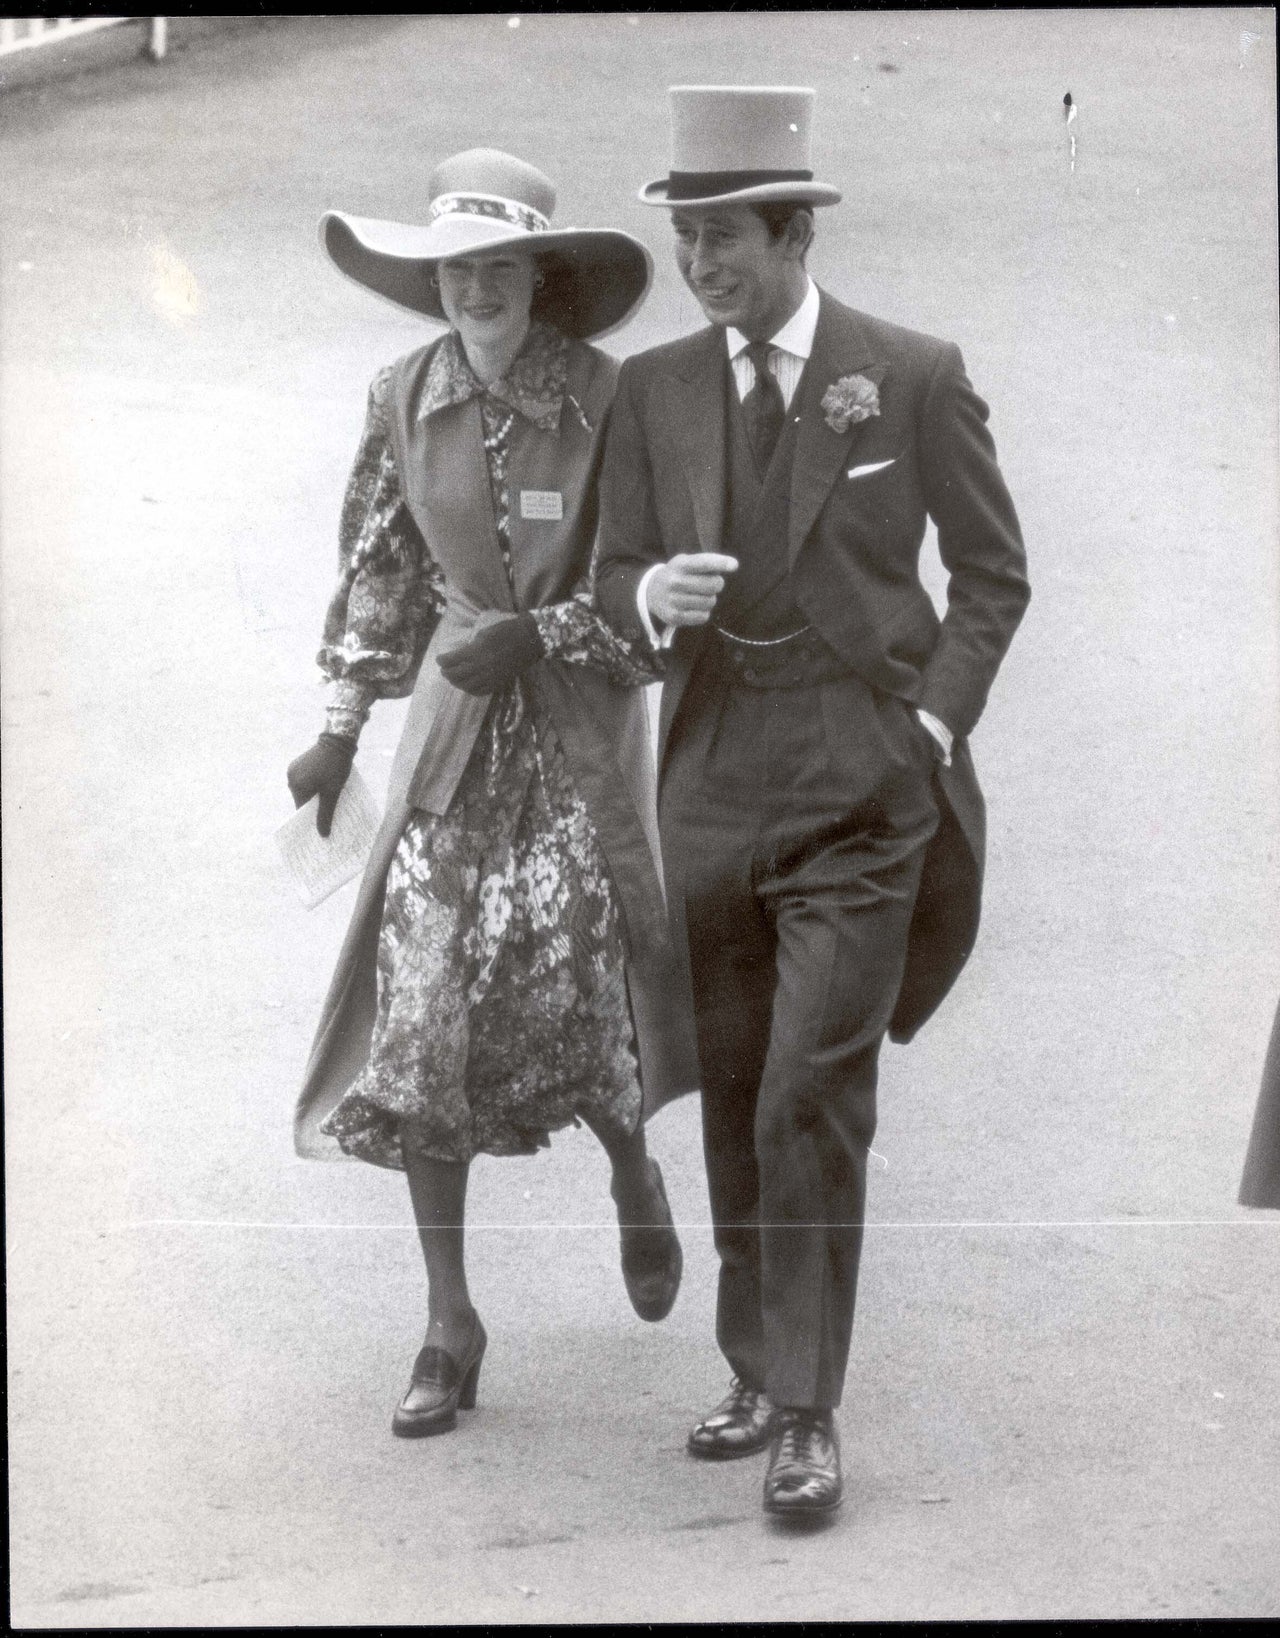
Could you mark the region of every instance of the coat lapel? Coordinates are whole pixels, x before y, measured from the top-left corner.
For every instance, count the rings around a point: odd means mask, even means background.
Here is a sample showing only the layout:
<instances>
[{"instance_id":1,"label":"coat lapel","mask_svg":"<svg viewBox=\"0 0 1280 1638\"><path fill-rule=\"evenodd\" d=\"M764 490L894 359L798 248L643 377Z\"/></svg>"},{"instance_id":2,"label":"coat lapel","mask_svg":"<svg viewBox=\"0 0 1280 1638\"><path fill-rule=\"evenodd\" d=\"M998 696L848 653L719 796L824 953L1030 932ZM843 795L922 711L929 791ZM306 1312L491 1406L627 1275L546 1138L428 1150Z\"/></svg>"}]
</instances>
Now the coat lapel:
<instances>
[{"instance_id":1,"label":"coat lapel","mask_svg":"<svg viewBox=\"0 0 1280 1638\"><path fill-rule=\"evenodd\" d=\"M801 378L793 408L799 424L793 470L788 535L789 562L793 563L866 423L851 422L844 432L835 432L828 424L820 403L828 388L846 375L861 374L879 386L888 367L877 359L854 315L822 293L811 356Z\"/></svg>"},{"instance_id":2,"label":"coat lapel","mask_svg":"<svg viewBox=\"0 0 1280 1638\"><path fill-rule=\"evenodd\" d=\"M447 577L479 607L511 611L514 606L496 529L483 440L483 425L479 398L474 398L431 415L429 433L422 439L422 457L425 468L426 526L423 531Z\"/></svg>"},{"instance_id":3,"label":"coat lapel","mask_svg":"<svg viewBox=\"0 0 1280 1638\"><path fill-rule=\"evenodd\" d=\"M692 502L699 545L703 552L722 551L725 503L725 402L724 379L727 358L722 330L709 329L696 336L685 354L673 367L666 381L671 433L679 449Z\"/></svg>"},{"instance_id":4,"label":"coat lapel","mask_svg":"<svg viewBox=\"0 0 1280 1638\"><path fill-rule=\"evenodd\" d=\"M579 342L571 345L559 427L555 434L533 425L517 414L508 467L509 523L513 577L519 606L525 609L556 595L567 574L575 576L581 566L577 561L584 507L583 490L593 473L593 442L607 413L608 399L601 407L592 374L591 354ZM523 516L523 495L528 490L559 498L561 516L531 520Z\"/></svg>"}]
</instances>

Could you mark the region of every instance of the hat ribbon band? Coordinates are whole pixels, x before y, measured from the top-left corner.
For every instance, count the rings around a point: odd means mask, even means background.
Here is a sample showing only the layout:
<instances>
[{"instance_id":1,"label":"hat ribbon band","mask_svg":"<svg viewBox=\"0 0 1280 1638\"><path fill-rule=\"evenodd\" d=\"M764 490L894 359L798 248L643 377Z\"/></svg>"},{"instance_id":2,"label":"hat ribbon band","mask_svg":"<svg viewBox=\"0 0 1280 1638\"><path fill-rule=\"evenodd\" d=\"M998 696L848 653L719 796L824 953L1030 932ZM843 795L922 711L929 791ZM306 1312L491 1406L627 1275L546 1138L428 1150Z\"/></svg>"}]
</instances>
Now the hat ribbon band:
<instances>
[{"instance_id":1,"label":"hat ribbon band","mask_svg":"<svg viewBox=\"0 0 1280 1638\"><path fill-rule=\"evenodd\" d=\"M756 186L793 182L812 182L813 170L791 170L746 170L695 172L672 170L669 174L667 190L668 201L702 198L724 193L730 193Z\"/></svg>"},{"instance_id":2,"label":"hat ribbon band","mask_svg":"<svg viewBox=\"0 0 1280 1638\"><path fill-rule=\"evenodd\" d=\"M428 220L432 222L446 215L461 214L504 221L532 233L549 231L550 227L549 219L539 211L518 201L500 196L477 193L451 192L439 195L429 206Z\"/></svg>"}]
</instances>

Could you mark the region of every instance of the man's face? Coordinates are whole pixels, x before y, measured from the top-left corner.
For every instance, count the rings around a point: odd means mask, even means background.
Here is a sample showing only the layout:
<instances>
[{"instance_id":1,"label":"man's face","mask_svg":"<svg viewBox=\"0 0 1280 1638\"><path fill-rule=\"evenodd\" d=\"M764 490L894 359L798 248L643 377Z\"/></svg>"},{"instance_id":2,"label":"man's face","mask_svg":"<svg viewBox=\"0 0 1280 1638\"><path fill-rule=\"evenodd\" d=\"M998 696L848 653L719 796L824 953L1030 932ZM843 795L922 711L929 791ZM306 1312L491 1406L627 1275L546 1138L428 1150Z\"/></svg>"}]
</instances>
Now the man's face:
<instances>
[{"instance_id":1,"label":"man's face","mask_svg":"<svg viewBox=\"0 0 1280 1638\"><path fill-rule=\"evenodd\" d=\"M763 220L746 204L672 210L676 242L676 260L681 273L711 324L722 327L732 326L753 340L768 340L792 314L801 270L798 254L785 236L774 240Z\"/></svg>"}]
</instances>

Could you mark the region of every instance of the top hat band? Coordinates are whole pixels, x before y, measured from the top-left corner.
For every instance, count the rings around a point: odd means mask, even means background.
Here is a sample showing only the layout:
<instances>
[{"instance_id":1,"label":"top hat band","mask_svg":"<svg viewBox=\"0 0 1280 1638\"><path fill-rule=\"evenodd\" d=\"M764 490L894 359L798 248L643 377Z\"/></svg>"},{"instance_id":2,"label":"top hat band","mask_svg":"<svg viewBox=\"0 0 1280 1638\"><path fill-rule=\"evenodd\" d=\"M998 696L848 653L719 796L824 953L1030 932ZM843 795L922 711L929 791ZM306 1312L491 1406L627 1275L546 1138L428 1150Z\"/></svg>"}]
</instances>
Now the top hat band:
<instances>
[{"instance_id":1,"label":"top hat band","mask_svg":"<svg viewBox=\"0 0 1280 1638\"><path fill-rule=\"evenodd\" d=\"M536 209L518 201L496 195L462 192L451 192L439 195L429 206L428 221L434 221L449 214L464 214L501 220L530 232L544 232L550 229L550 220Z\"/></svg>"},{"instance_id":2,"label":"top hat band","mask_svg":"<svg viewBox=\"0 0 1280 1638\"><path fill-rule=\"evenodd\" d=\"M667 201L674 202L684 199L698 199L731 193L758 186L793 182L810 183L813 179L813 170L741 170L706 172L671 171L668 178Z\"/></svg>"}]
</instances>

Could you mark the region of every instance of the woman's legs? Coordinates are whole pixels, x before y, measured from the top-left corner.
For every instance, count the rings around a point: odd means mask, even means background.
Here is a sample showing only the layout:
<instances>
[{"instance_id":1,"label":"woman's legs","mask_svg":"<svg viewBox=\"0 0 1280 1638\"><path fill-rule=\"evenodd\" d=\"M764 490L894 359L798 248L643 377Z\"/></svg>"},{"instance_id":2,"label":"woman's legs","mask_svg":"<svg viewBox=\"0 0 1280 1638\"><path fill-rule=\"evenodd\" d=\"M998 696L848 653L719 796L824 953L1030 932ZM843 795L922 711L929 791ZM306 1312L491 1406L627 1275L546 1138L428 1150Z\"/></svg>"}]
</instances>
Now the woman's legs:
<instances>
[{"instance_id":1,"label":"woman's legs","mask_svg":"<svg viewBox=\"0 0 1280 1638\"><path fill-rule=\"evenodd\" d=\"M414 1153L409 1142L403 1145L406 1173L428 1279L428 1325L424 1345L440 1347L457 1359L465 1352L473 1334L475 1314L467 1284L464 1256L465 1199L469 1172L469 1164L444 1161Z\"/></svg>"},{"instance_id":2,"label":"woman's legs","mask_svg":"<svg viewBox=\"0 0 1280 1638\"><path fill-rule=\"evenodd\" d=\"M631 1303L641 1318L652 1321L664 1318L673 1306L681 1280L682 1256L659 1169L647 1154L643 1120L638 1120L632 1133L623 1133L618 1127L583 1116L608 1153L613 1171L611 1193L616 1203L621 1236L622 1271Z\"/></svg>"},{"instance_id":3,"label":"woman's legs","mask_svg":"<svg viewBox=\"0 0 1280 1638\"><path fill-rule=\"evenodd\" d=\"M653 1222L653 1190L643 1120L639 1120L631 1133L626 1134L605 1120L583 1115L584 1120L606 1151L613 1171L612 1194L618 1206L620 1222Z\"/></svg>"}]
</instances>

